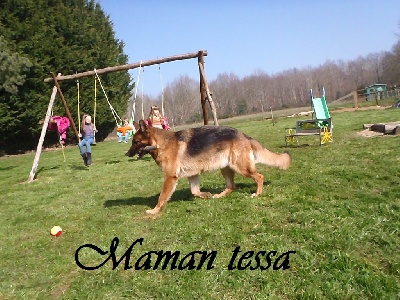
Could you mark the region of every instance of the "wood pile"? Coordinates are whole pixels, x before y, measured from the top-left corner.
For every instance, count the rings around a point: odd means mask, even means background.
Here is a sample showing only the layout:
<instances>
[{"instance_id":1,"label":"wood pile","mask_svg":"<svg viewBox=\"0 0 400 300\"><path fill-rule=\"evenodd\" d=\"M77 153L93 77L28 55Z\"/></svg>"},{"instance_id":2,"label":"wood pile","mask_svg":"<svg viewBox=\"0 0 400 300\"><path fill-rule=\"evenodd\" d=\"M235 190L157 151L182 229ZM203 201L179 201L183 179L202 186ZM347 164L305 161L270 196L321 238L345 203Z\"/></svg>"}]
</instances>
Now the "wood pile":
<instances>
[{"instance_id":1,"label":"wood pile","mask_svg":"<svg viewBox=\"0 0 400 300\"><path fill-rule=\"evenodd\" d=\"M364 124L363 127L364 129L368 129L371 131L377 132L385 134L398 135L400 135L400 121L396 121L398 122L380 123L368 124Z\"/></svg>"},{"instance_id":2,"label":"wood pile","mask_svg":"<svg viewBox=\"0 0 400 300\"><path fill-rule=\"evenodd\" d=\"M313 114L313 111L304 111L306 112L301 112L288 115L279 116L276 118L292 118L300 116L308 116ZM264 119L269 120L273 119L273 117L271 116L267 116L269 117L264 117Z\"/></svg>"}]
</instances>

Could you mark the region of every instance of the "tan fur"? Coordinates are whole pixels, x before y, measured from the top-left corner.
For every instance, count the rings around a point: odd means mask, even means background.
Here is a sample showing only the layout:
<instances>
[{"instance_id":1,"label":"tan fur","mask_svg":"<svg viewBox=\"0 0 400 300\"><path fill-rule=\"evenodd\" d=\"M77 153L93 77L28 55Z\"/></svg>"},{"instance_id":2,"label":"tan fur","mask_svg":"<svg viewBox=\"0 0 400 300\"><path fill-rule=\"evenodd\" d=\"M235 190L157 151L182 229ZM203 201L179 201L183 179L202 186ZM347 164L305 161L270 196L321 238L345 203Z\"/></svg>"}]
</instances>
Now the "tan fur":
<instances>
[{"instance_id":1,"label":"tan fur","mask_svg":"<svg viewBox=\"0 0 400 300\"><path fill-rule=\"evenodd\" d=\"M143 150L145 146L154 146L155 149L149 152L161 169L164 175L164 183L156 206L151 210L147 210L147 214L156 214L163 208L175 190L179 178L188 177L192 194L201 198L218 198L223 197L235 190L234 174L238 173L246 177L252 178L257 183L257 189L253 196L258 196L262 193L264 176L256 171L255 163L259 163L284 169L288 169L291 163L291 159L288 153L279 154L272 152L265 148L257 141L232 128L207 126L175 133L175 132L148 127L140 120L140 128L133 137L131 147L126 155L131 156L139 154L139 158L144 155ZM200 191L199 173L220 169L226 183L225 190L215 195Z\"/></svg>"}]
</instances>

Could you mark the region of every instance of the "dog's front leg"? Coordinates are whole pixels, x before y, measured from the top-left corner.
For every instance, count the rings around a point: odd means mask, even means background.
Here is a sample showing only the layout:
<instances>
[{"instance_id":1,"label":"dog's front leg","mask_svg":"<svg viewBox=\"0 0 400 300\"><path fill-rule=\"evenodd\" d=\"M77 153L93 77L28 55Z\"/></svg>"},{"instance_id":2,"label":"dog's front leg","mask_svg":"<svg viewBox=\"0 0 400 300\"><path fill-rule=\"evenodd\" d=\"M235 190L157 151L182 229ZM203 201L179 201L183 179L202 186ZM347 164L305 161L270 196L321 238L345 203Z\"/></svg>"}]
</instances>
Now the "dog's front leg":
<instances>
[{"instance_id":1,"label":"dog's front leg","mask_svg":"<svg viewBox=\"0 0 400 300\"><path fill-rule=\"evenodd\" d=\"M170 198L175 190L177 184L178 178L177 176L167 176L167 174L164 178L164 181L161 193L160 194L157 205L152 209L146 211L147 214L151 214L153 215L159 213L162 208L166 205L166 203Z\"/></svg>"}]
</instances>

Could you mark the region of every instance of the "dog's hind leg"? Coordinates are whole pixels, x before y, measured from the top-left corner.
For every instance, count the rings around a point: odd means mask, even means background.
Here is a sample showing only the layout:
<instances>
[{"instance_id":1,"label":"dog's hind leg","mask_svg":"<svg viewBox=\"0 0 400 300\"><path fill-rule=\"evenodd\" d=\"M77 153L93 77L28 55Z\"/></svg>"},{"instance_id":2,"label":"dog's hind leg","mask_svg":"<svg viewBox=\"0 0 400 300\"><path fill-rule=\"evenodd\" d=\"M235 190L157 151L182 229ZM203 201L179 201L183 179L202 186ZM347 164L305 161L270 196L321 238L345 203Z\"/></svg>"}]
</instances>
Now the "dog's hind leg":
<instances>
[{"instance_id":1,"label":"dog's hind leg","mask_svg":"<svg viewBox=\"0 0 400 300\"><path fill-rule=\"evenodd\" d=\"M178 181L178 177L174 176L165 176L163 185L162 190L159 197L157 205L152 209L150 210L146 210L146 213L149 214L153 215L159 213L161 209L165 206L167 202L170 198L175 190Z\"/></svg>"},{"instance_id":2,"label":"dog's hind leg","mask_svg":"<svg viewBox=\"0 0 400 300\"><path fill-rule=\"evenodd\" d=\"M257 188L256 193L251 194L253 198L262 194L263 187L264 177L262 174L258 173L255 167L254 163L251 162L246 164L246 161L242 161L231 167L236 171L236 172L246 177L251 178L256 182L257 186Z\"/></svg>"},{"instance_id":3,"label":"dog's hind leg","mask_svg":"<svg viewBox=\"0 0 400 300\"><path fill-rule=\"evenodd\" d=\"M188 178L190 185L191 192L194 196L202 198L211 198L212 196L212 194L208 192L201 192L200 189L200 182L198 174L193 176L189 177Z\"/></svg>"},{"instance_id":4,"label":"dog's hind leg","mask_svg":"<svg viewBox=\"0 0 400 300\"><path fill-rule=\"evenodd\" d=\"M257 188L256 193L254 193L253 192L252 197L256 197L262 194L263 187L264 177L263 175L257 172L253 172L255 173L251 173L249 177L253 179L256 183L257 184Z\"/></svg>"},{"instance_id":5,"label":"dog's hind leg","mask_svg":"<svg viewBox=\"0 0 400 300\"><path fill-rule=\"evenodd\" d=\"M228 167L226 167L220 170L225 179L226 183L226 187L224 191L218 194L213 195L213 198L220 198L225 196L229 194L235 190L234 180L234 176L235 172L230 168Z\"/></svg>"}]
</instances>

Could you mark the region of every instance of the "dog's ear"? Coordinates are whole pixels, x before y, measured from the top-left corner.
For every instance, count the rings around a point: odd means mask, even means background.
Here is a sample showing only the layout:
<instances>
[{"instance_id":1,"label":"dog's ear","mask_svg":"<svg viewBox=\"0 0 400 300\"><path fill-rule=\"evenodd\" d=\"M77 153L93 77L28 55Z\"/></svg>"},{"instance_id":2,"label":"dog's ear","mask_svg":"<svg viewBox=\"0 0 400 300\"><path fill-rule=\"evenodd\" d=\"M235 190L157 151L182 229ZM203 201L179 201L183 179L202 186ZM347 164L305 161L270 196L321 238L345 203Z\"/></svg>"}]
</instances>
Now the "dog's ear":
<instances>
[{"instance_id":1,"label":"dog's ear","mask_svg":"<svg viewBox=\"0 0 400 300\"><path fill-rule=\"evenodd\" d=\"M134 121L133 124L135 131L135 132L139 131L140 127L138 122Z\"/></svg>"},{"instance_id":2,"label":"dog's ear","mask_svg":"<svg viewBox=\"0 0 400 300\"><path fill-rule=\"evenodd\" d=\"M143 121L145 120L140 120L139 123L140 130L143 132L146 132L147 126L145 122Z\"/></svg>"}]
</instances>

